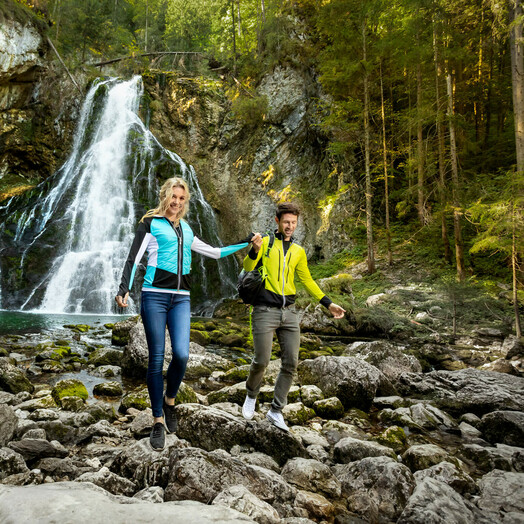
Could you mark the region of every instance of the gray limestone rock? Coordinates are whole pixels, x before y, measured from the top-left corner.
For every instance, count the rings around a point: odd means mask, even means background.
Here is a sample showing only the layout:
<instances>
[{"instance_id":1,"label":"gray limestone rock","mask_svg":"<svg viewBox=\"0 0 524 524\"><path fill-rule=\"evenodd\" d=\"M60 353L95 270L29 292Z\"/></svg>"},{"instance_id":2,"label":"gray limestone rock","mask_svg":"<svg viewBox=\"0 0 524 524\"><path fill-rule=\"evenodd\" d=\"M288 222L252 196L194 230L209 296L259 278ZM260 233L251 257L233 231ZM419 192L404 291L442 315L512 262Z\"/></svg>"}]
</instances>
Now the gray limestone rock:
<instances>
[{"instance_id":1,"label":"gray limestone rock","mask_svg":"<svg viewBox=\"0 0 524 524\"><path fill-rule=\"evenodd\" d=\"M411 446L402 456L402 460L413 472L426 469L439 463L445 461L451 461L453 460L445 450L434 444L422 444Z\"/></svg>"},{"instance_id":2,"label":"gray limestone rock","mask_svg":"<svg viewBox=\"0 0 524 524\"><path fill-rule=\"evenodd\" d=\"M312 407L315 402L324 398L323 394L320 388L316 386L312 385L305 385L300 388L300 394L302 402L308 407Z\"/></svg>"},{"instance_id":3,"label":"gray limestone rock","mask_svg":"<svg viewBox=\"0 0 524 524\"><path fill-rule=\"evenodd\" d=\"M464 444L460 450L460 454L464 459L472 461L477 469L486 473L492 470L496 469L508 471L524 472L524 448L509 446L502 444L498 444L494 447L484 446L476 444Z\"/></svg>"},{"instance_id":4,"label":"gray limestone rock","mask_svg":"<svg viewBox=\"0 0 524 524\"><path fill-rule=\"evenodd\" d=\"M460 494L462 495L473 494L478 490L474 480L466 473L458 468L454 464L444 461L426 469L415 472L414 475L417 484L421 482L424 478L429 477L438 480L447 484Z\"/></svg>"},{"instance_id":5,"label":"gray limestone rock","mask_svg":"<svg viewBox=\"0 0 524 524\"><path fill-rule=\"evenodd\" d=\"M137 487L133 482L110 471L107 467L103 467L99 471L95 472L84 473L77 478L76 481L81 482L90 482L98 486L115 495L132 496L137 491Z\"/></svg>"},{"instance_id":6,"label":"gray limestone rock","mask_svg":"<svg viewBox=\"0 0 524 524\"><path fill-rule=\"evenodd\" d=\"M384 446L376 442L363 440L350 437L345 437L336 443L333 450L334 452L334 461L345 464L364 459L362 458L370 457L387 456L397 461L397 455L391 448Z\"/></svg>"},{"instance_id":7,"label":"gray limestone rock","mask_svg":"<svg viewBox=\"0 0 524 524\"><path fill-rule=\"evenodd\" d=\"M400 394L430 400L438 407L455 415L471 412L480 416L493 411L502 410L524 411L524 378L500 373L469 368L456 371L433 371L426 374L420 374L406 373L400 376L397 386Z\"/></svg>"},{"instance_id":8,"label":"gray limestone rock","mask_svg":"<svg viewBox=\"0 0 524 524\"><path fill-rule=\"evenodd\" d=\"M516 512L521 513L524 522L524 473L507 472L499 470L494 470L481 478L478 483L479 487L480 495L477 505L484 510L491 511Z\"/></svg>"},{"instance_id":9,"label":"gray limestone rock","mask_svg":"<svg viewBox=\"0 0 524 524\"><path fill-rule=\"evenodd\" d=\"M36 459L48 457L64 457L68 455L68 451L60 443L56 441L49 442L48 440L40 439L23 439L19 441L11 441L8 446L9 447L24 457L24 460L29 461Z\"/></svg>"},{"instance_id":10,"label":"gray limestone rock","mask_svg":"<svg viewBox=\"0 0 524 524\"><path fill-rule=\"evenodd\" d=\"M34 387L29 380L23 371L9 362L8 358L0 358L0 390L6 391L10 393L16 394L20 392L25 391L32 393L34 391Z\"/></svg>"},{"instance_id":11,"label":"gray limestone rock","mask_svg":"<svg viewBox=\"0 0 524 524\"><path fill-rule=\"evenodd\" d=\"M338 397L346 409L354 407L364 410L369 409L375 396L389 382L383 374L375 367L361 360L351 357L340 357L322 356L315 359L302 361L298 367L298 374L301 384L312 384L318 386L327 397Z\"/></svg>"},{"instance_id":12,"label":"gray limestone rock","mask_svg":"<svg viewBox=\"0 0 524 524\"><path fill-rule=\"evenodd\" d=\"M77 524L93 524L93 510L96 508L97 524L150 524L151 522L166 523L177 521L186 524L234 524L254 521L234 510L221 506L211 506L193 501L173 502L158 504L142 501L138 499L112 495L101 488L90 483L63 482L34 486L0 486L0 521L10 524L25 522L64 522L64 516L68 515L68 520ZM26 503L30 500L31 504Z\"/></svg>"},{"instance_id":13,"label":"gray limestone rock","mask_svg":"<svg viewBox=\"0 0 524 524\"><path fill-rule=\"evenodd\" d=\"M295 458L288 461L282 470L281 474L284 480L302 490L324 494L325 496L337 498L340 497L341 491L340 483L328 466L316 460L299 458Z\"/></svg>"},{"instance_id":14,"label":"gray limestone rock","mask_svg":"<svg viewBox=\"0 0 524 524\"><path fill-rule=\"evenodd\" d=\"M382 519L396 520L402 512L415 486L415 480L410 470L405 466L388 457L369 457L349 464L334 466L333 471L342 484L342 496L346 498L347 506L350 510L373 522L378 522Z\"/></svg>"},{"instance_id":15,"label":"gray limestone rock","mask_svg":"<svg viewBox=\"0 0 524 524\"><path fill-rule=\"evenodd\" d=\"M187 442L180 440L176 435L166 435L166 442L164 450L159 452L152 449L148 437L126 447L117 454L111 466L111 470L121 476L131 480L140 488L144 488L153 485L157 485L163 487L167 485L170 472L169 463L171 454L174 449L188 446Z\"/></svg>"},{"instance_id":16,"label":"gray limestone rock","mask_svg":"<svg viewBox=\"0 0 524 524\"><path fill-rule=\"evenodd\" d=\"M248 422L243 419L212 407L195 404L183 404L176 407L179 426L177 433L180 437L188 440L194 445L209 451L220 448L226 450L230 449L234 445L249 445L257 451L270 455L280 464L284 463L290 458L298 456L306 457L307 453L301 442L289 433L281 431L266 421L260 422L252 421Z\"/></svg>"},{"instance_id":17,"label":"gray limestone rock","mask_svg":"<svg viewBox=\"0 0 524 524\"><path fill-rule=\"evenodd\" d=\"M347 346L343 355L350 356L362 359L379 369L394 385L399 377L402 373L410 372L417 373L422 373L422 368L417 358L404 352L405 346L400 346L384 340L379 340L375 341L357 341Z\"/></svg>"},{"instance_id":18,"label":"gray limestone rock","mask_svg":"<svg viewBox=\"0 0 524 524\"><path fill-rule=\"evenodd\" d=\"M11 475L19 473L25 473L29 471L23 456L10 448L2 447L0 450L0 480L1 480Z\"/></svg>"},{"instance_id":19,"label":"gray limestone rock","mask_svg":"<svg viewBox=\"0 0 524 524\"><path fill-rule=\"evenodd\" d=\"M18 418L14 411L12 407L5 405L0 404L0 447L4 446L12 440L17 428L18 422Z\"/></svg>"},{"instance_id":20,"label":"gray limestone rock","mask_svg":"<svg viewBox=\"0 0 524 524\"><path fill-rule=\"evenodd\" d=\"M242 485L233 485L220 492L215 498L212 503L214 505L220 505L232 508L253 519L259 524L276 524L280 522L280 518L277 511L269 504L261 500Z\"/></svg>"},{"instance_id":21,"label":"gray limestone rock","mask_svg":"<svg viewBox=\"0 0 524 524\"><path fill-rule=\"evenodd\" d=\"M328 522L332 519L335 512L335 507L326 497L320 494L301 490L297 494L294 504L296 508L304 508L310 516L315 519L321 521Z\"/></svg>"},{"instance_id":22,"label":"gray limestone rock","mask_svg":"<svg viewBox=\"0 0 524 524\"><path fill-rule=\"evenodd\" d=\"M497 411L487 414L482 417L480 424L478 428L482 433L485 439L492 443L501 443L512 446L524 447L524 412L510 411Z\"/></svg>"},{"instance_id":23,"label":"gray limestone rock","mask_svg":"<svg viewBox=\"0 0 524 524\"><path fill-rule=\"evenodd\" d=\"M246 464L222 450L217 450L209 452L196 448L178 449L171 454L169 466L169 480L165 494L165 500L181 500L188 499L206 502L212 500L222 491L228 487L235 485L243 485L252 493L262 500L271 504L290 504L296 495L296 489L290 485L279 475L273 471L263 468Z\"/></svg>"},{"instance_id":24,"label":"gray limestone rock","mask_svg":"<svg viewBox=\"0 0 524 524\"><path fill-rule=\"evenodd\" d=\"M443 524L468 524L475 523L489 524L490 521L482 518L481 513L474 505L463 498L451 487L445 483L428 476L418 483L405 508L396 524L418 524L422 523Z\"/></svg>"},{"instance_id":25,"label":"gray limestone rock","mask_svg":"<svg viewBox=\"0 0 524 524\"><path fill-rule=\"evenodd\" d=\"M149 502L158 503L164 503L164 489L159 486L152 486L143 489L136 493L133 497L137 499Z\"/></svg>"}]
</instances>

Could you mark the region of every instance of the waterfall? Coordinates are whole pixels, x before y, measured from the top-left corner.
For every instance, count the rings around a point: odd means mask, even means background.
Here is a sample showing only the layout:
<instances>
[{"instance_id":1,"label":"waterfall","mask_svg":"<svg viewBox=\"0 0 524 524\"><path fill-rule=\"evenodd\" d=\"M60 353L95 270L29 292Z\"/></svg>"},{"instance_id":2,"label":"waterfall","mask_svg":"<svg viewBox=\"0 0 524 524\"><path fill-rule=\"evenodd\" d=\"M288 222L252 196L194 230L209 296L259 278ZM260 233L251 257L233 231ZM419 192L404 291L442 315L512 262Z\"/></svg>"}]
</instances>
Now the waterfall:
<instances>
[{"instance_id":1,"label":"waterfall","mask_svg":"<svg viewBox=\"0 0 524 524\"><path fill-rule=\"evenodd\" d=\"M46 269L30 274L34 283L21 302L20 309L52 313L89 313L107 314L115 312L114 297L139 217L143 214L145 206L155 205L157 198L156 174L160 173L165 177L177 175L187 180L192 196L188 220L198 236L213 245L220 245L216 220L213 210L204 199L194 169L185 165L178 155L165 149L145 126L138 114L143 91L141 79L138 75L127 82L114 79L94 82L83 105L71 153L64 165L49 179L33 190L29 203L9 202L5 214L17 217L16 227L12 228L13 245L18 247L20 254L19 271L28 275L40 253L45 251ZM202 260L197 265L199 290L194 310L202 314L211 312L219 297L231 295L235 288L230 276L236 272L236 261L232 258L217 262L219 284L207 282L208 264ZM128 313L137 313L137 303L131 298Z\"/></svg>"}]
</instances>

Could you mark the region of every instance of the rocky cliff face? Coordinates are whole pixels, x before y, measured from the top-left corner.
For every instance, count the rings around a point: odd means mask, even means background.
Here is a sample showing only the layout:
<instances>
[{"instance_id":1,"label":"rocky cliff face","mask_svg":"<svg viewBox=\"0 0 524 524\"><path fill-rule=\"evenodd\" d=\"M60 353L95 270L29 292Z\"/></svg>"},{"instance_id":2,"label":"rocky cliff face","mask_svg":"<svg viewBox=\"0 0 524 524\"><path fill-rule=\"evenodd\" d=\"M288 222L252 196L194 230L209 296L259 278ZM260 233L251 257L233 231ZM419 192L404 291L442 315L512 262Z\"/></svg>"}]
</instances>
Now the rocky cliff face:
<instances>
[{"instance_id":1,"label":"rocky cliff face","mask_svg":"<svg viewBox=\"0 0 524 524\"><path fill-rule=\"evenodd\" d=\"M23 6L11 0L6 0L0 7L0 201L13 194L20 193L33 186L54 172L66 154L76 117L75 101L72 97L72 89L61 78L62 74L49 65L49 50L46 34L46 23L38 18Z\"/></svg>"},{"instance_id":2,"label":"rocky cliff face","mask_svg":"<svg viewBox=\"0 0 524 524\"><path fill-rule=\"evenodd\" d=\"M146 88L151 98L151 129L165 146L175 151L195 167L206 196L219 215L225 239L233 238L247 229L264 231L274 227L274 205L281 200L296 200L303 208L303 217L296 236L306 247L309 255L327 256L348 245L344 232L344 218L354 211L354 195L346 188L339 189L346 182L338 175L325 151L329 139L319 128L317 101L323 96L318 82L311 72L303 72L290 68L278 67L264 77L257 88L257 96L266 97L268 104L265 119L257 124L247 123L233 116L230 102L219 84L205 85L194 79L185 79L172 75L146 76Z\"/></svg>"}]
</instances>

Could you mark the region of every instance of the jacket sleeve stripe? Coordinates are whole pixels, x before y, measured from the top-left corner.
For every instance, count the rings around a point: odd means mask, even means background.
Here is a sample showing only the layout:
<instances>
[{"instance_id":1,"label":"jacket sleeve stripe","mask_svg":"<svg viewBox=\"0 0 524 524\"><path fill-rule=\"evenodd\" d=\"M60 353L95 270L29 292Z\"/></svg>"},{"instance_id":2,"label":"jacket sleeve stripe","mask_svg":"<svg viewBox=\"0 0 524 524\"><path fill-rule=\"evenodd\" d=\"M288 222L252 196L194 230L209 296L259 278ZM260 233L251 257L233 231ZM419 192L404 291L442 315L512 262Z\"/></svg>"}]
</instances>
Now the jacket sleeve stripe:
<instances>
[{"instance_id":1,"label":"jacket sleeve stripe","mask_svg":"<svg viewBox=\"0 0 524 524\"><path fill-rule=\"evenodd\" d=\"M250 244L246 243L237 244L219 248L217 247L213 247L204 242L195 236L191 246L191 250L204 255L211 258L218 259L228 256L243 248L247 247Z\"/></svg>"}]
</instances>

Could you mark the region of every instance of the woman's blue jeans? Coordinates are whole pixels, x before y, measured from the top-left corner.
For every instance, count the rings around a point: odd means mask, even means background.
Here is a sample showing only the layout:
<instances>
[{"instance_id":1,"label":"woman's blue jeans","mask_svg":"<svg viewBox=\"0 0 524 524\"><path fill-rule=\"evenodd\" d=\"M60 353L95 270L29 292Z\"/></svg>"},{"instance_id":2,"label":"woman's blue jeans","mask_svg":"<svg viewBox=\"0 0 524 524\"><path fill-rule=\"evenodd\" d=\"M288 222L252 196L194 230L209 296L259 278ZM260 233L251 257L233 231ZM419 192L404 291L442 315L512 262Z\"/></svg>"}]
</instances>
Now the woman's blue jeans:
<instances>
[{"instance_id":1,"label":"woman's blue jeans","mask_svg":"<svg viewBox=\"0 0 524 524\"><path fill-rule=\"evenodd\" d=\"M172 358L167 371L166 379L167 383L165 395L171 398L175 397L184 376L189 355L190 329L190 296L168 293L142 291L141 313L147 341L149 354L147 377L147 385L154 417L162 417L163 391L163 366L165 350L165 330L167 325L171 339L172 349Z\"/></svg>"}]
</instances>

